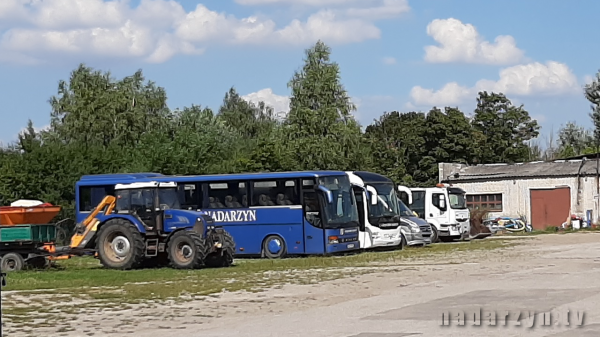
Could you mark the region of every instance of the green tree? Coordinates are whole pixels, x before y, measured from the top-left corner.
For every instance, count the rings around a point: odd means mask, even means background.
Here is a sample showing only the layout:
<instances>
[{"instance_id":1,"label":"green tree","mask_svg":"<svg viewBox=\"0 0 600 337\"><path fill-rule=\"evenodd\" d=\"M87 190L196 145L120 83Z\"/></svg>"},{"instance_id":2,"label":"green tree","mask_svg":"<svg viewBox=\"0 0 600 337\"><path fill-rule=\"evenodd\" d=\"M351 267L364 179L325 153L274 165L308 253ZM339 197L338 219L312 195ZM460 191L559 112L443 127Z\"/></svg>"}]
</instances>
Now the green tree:
<instances>
[{"instance_id":1,"label":"green tree","mask_svg":"<svg viewBox=\"0 0 600 337\"><path fill-rule=\"evenodd\" d=\"M425 148L427 152L425 156L420 160L419 165L426 174L419 180L426 181L428 185L434 185L438 180L438 176L439 172L437 163L442 162L451 162L468 164L473 161L473 133L472 128L468 119L463 112L456 108L446 107L443 111L435 107L427 114L424 127Z\"/></svg>"},{"instance_id":2,"label":"green tree","mask_svg":"<svg viewBox=\"0 0 600 337\"><path fill-rule=\"evenodd\" d=\"M478 94L477 105L472 123L478 141L476 154L478 158L478 163L511 163L523 161L527 161L530 155L530 151L526 142L538 136L540 127L537 122L531 118L528 112L523 106L514 106L510 100L502 93L489 93L485 91Z\"/></svg>"},{"instance_id":3,"label":"green tree","mask_svg":"<svg viewBox=\"0 0 600 337\"><path fill-rule=\"evenodd\" d=\"M594 126L593 133L594 147L595 145L596 152L600 152L600 72L598 72L595 79L590 83L586 84L584 92L586 98L591 104L591 112L589 115L591 119Z\"/></svg>"},{"instance_id":4,"label":"green tree","mask_svg":"<svg viewBox=\"0 0 600 337\"><path fill-rule=\"evenodd\" d=\"M394 111L389 113L385 113L365 129L365 137L371 140L373 156L373 170L379 173L410 186L418 186L429 180L429 166L422 167L421 159L428 154L426 147L426 114L419 112L402 113Z\"/></svg>"},{"instance_id":5,"label":"green tree","mask_svg":"<svg viewBox=\"0 0 600 337\"><path fill-rule=\"evenodd\" d=\"M298 163L298 169L304 170L317 169L356 169L366 165L368 146L361 136L360 126L351 113L356 109L341 82L339 65L330 59L331 49L319 40L313 47L305 51L304 65L301 70L295 72L288 85L292 92L290 103L290 111L286 122L287 138Z\"/></svg>"},{"instance_id":6,"label":"green tree","mask_svg":"<svg viewBox=\"0 0 600 337\"><path fill-rule=\"evenodd\" d=\"M264 102L260 102L256 104L247 101L242 98L233 87L226 93L218 114L224 121L226 125L239 132L243 137L251 139L259 138L262 134L268 132L277 124L271 107L266 106Z\"/></svg>"},{"instance_id":7,"label":"green tree","mask_svg":"<svg viewBox=\"0 0 600 337\"><path fill-rule=\"evenodd\" d=\"M45 133L45 138L63 143L78 142L87 146L99 144L107 148L109 144L117 143L126 146L135 145L144 134L157 129L166 130L169 119L169 110L166 104L167 97L164 89L156 86L153 82L146 82L140 69L132 75L119 80L112 78L110 72L103 72L81 65L72 72L69 81L60 80L58 87L58 94L49 100L52 109L51 116L51 129Z\"/></svg>"},{"instance_id":8,"label":"green tree","mask_svg":"<svg viewBox=\"0 0 600 337\"><path fill-rule=\"evenodd\" d=\"M592 134L582 126L577 125L575 122L568 122L565 126L560 129L558 133L558 157L564 158L589 153L590 150L593 151L594 143Z\"/></svg>"}]
</instances>

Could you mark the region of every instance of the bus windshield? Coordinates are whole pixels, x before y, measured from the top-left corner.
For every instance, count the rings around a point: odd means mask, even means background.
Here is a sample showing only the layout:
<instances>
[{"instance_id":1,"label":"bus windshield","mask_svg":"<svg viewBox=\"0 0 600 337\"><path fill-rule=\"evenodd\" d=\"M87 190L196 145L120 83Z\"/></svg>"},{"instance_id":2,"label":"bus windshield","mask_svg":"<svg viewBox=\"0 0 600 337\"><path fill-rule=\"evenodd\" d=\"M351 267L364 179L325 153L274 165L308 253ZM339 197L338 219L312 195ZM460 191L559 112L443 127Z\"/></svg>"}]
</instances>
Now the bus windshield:
<instances>
[{"instance_id":1,"label":"bus windshield","mask_svg":"<svg viewBox=\"0 0 600 337\"><path fill-rule=\"evenodd\" d=\"M332 193L333 199L332 203L326 203L325 216L325 228L339 228L357 226L359 223L359 217L357 209L357 205L354 194L352 190L349 178L346 176L333 176L331 177L323 177L319 178L319 184L329 189Z\"/></svg>"},{"instance_id":2,"label":"bus windshield","mask_svg":"<svg viewBox=\"0 0 600 337\"><path fill-rule=\"evenodd\" d=\"M369 185L373 186L377 192L377 197L378 201L376 205L368 204L369 212L369 218L381 218L388 217L392 218L400 214L399 200L397 196L396 192L392 183L370 183Z\"/></svg>"}]
</instances>

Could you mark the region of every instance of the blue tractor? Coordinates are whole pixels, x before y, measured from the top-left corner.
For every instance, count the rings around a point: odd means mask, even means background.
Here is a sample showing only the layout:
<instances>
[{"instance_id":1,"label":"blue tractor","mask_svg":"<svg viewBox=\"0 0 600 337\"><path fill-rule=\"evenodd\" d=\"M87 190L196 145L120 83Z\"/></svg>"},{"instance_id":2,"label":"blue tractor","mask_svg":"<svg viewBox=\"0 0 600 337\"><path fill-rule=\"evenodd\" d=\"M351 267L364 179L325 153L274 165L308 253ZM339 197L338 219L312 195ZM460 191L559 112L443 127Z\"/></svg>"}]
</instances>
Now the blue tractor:
<instances>
[{"instance_id":1,"label":"blue tractor","mask_svg":"<svg viewBox=\"0 0 600 337\"><path fill-rule=\"evenodd\" d=\"M85 220L77 225L69 247L65 247L71 255L84 255L92 250L105 268L116 269L131 269L163 260L167 260L171 267L179 269L195 269L205 267L227 267L232 264L235 250L235 243L231 235L221 227L217 226L211 216L205 213L180 209L177 187L175 182L135 182L135 183L115 185L115 196L107 195L104 199Z\"/></svg>"}]
</instances>

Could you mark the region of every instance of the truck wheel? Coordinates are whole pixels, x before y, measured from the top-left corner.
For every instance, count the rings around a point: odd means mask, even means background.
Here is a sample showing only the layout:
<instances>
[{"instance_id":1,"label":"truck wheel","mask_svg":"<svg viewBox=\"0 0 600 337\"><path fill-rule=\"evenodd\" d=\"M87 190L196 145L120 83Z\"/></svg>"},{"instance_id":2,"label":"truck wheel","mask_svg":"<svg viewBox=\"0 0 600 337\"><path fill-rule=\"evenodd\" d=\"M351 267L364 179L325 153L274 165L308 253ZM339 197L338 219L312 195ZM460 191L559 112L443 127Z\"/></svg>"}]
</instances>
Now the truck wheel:
<instances>
[{"instance_id":1,"label":"truck wheel","mask_svg":"<svg viewBox=\"0 0 600 337\"><path fill-rule=\"evenodd\" d=\"M285 255L286 251L285 243L283 239L277 235L269 235L263 242L263 252L266 257L272 259L281 258Z\"/></svg>"},{"instance_id":2,"label":"truck wheel","mask_svg":"<svg viewBox=\"0 0 600 337\"><path fill-rule=\"evenodd\" d=\"M97 236L96 246L101 263L105 268L126 270L136 268L140 266L145 256L145 249L144 238L135 225L128 221L123 219L111 219L101 227Z\"/></svg>"},{"instance_id":3,"label":"truck wheel","mask_svg":"<svg viewBox=\"0 0 600 337\"><path fill-rule=\"evenodd\" d=\"M4 272L18 271L23 269L24 265L24 261L23 257L19 254L15 253L8 253L2 257L1 262L0 269Z\"/></svg>"},{"instance_id":4,"label":"truck wheel","mask_svg":"<svg viewBox=\"0 0 600 337\"><path fill-rule=\"evenodd\" d=\"M233 257L235 253L235 242L233 238L227 231L223 231L224 238L224 242L222 242L222 246L219 252L212 253L208 255L206 261L206 265L213 268L224 267L230 267L233 263Z\"/></svg>"},{"instance_id":5,"label":"truck wheel","mask_svg":"<svg viewBox=\"0 0 600 337\"><path fill-rule=\"evenodd\" d=\"M203 267L204 263L206 248L205 242L199 234L194 231L188 230L183 230L175 233L169 240L167 250L170 263L173 268L182 269L197 269Z\"/></svg>"}]
</instances>

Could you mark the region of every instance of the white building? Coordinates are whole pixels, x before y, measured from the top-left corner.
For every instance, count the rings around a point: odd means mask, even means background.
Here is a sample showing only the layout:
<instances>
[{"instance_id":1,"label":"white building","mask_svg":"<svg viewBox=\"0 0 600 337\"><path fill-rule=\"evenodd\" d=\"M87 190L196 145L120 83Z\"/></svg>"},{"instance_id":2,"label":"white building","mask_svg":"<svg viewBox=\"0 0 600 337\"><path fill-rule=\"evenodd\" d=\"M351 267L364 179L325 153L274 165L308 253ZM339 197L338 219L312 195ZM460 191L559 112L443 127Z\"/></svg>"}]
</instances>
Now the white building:
<instances>
[{"instance_id":1,"label":"white building","mask_svg":"<svg viewBox=\"0 0 600 337\"><path fill-rule=\"evenodd\" d=\"M560 226L569 219L571 213L580 216L585 220L590 219L597 224L599 211L597 198L599 187L597 169L597 160L584 158L576 160L565 160L549 162L537 162L510 164L493 164L470 166L462 164L446 163L439 163L439 182L451 184L466 191L467 197L467 204L471 209L484 208L491 208L489 217L502 216L518 217L524 215L534 229L543 229L549 226Z\"/></svg>"}]
</instances>

